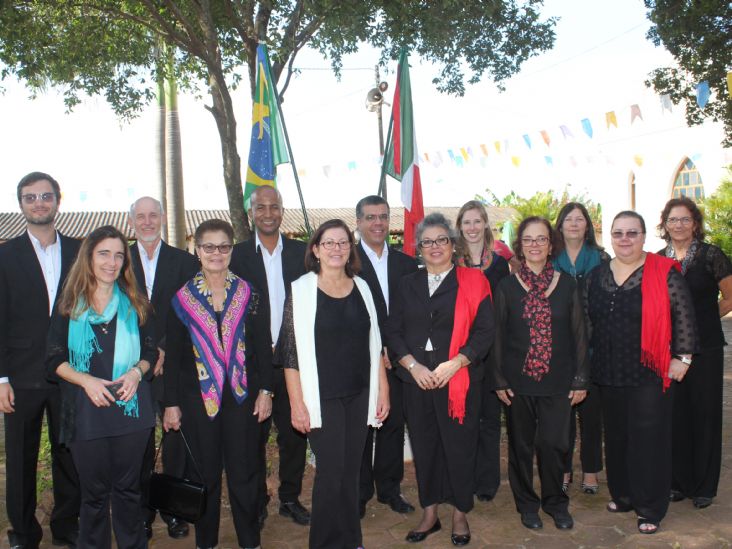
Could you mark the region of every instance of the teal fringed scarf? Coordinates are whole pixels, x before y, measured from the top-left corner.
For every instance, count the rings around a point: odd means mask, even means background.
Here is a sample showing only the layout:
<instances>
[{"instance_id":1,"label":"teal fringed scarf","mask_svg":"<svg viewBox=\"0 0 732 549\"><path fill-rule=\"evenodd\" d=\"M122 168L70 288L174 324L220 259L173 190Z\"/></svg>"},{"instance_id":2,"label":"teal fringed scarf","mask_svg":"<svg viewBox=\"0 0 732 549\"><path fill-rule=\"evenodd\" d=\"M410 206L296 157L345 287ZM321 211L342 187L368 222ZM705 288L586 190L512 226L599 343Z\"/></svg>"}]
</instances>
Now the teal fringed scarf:
<instances>
[{"instance_id":1,"label":"teal fringed scarf","mask_svg":"<svg viewBox=\"0 0 732 549\"><path fill-rule=\"evenodd\" d=\"M74 370L85 373L89 372L91 355L95 352L101 353L102 351L92 328L93 325L108 323L117 315L113 364L113 380L116 380L136 365L140 358L140 340L138 324L138 317L128 298L119 288L115 281L112 297L102 314L97 313L89 306L75 318L71 318L69 324L68 344L70 363ZM137 393L127 402L119 400L115 403L123 408L125 416L139 417ZM77 310L82 309L85 304L80 303Z\"/></svg>"},{"instance_id":2,"label":"teal fringed scarf","mask_svg":"<svg viewBox=\"0 0 732 549\"><path fill-rule=\"evenodd\" d=\"M601 256L600 251L596 248L591 247L584 243L573 265L565 249L553 260L554 268L559 270L574 277L586 275L601 263Z\"/></svg>"}]
</instances>

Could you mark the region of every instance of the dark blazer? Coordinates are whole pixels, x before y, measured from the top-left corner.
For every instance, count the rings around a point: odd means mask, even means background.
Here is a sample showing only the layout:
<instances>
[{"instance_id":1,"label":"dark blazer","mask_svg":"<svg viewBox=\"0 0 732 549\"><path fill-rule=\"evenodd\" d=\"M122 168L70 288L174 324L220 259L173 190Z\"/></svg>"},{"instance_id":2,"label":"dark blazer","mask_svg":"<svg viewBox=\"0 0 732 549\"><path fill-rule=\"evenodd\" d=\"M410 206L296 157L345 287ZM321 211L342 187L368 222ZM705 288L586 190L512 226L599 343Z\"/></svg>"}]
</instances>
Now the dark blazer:
<instances>
[{"instance_id":1,"label":"dark blazer","mask_svg":"<svg viewBox=\"0 0 732 549\"><path fill-rule=\"evenodd\" d=\"M199 271L199 265L195 257L187 252L162 242L157 264L151 297L150 301L153 309L154 319L154 331L158 347L165 349L165 338L167 317L173 295L189 280ZM142 295L147 295L144 272L140 255L140 245L136 242L130 248L133 270Z\"/></svg>"},{"instance_id":2,"label":"dark blazer","mask_svg":"<svg viewBox=\"0 0 732 549\"><path fill-rule=\"evenodd\" d=\"M48 387L45 364L46 342L50 321L48 295L42 271L29 236L27 232L0 246L0 377L8 377L14 388L35 389ZM61 274L56 298L60 296L62 287L79 250L80 241L59 234L61 241Z\"/></svg>"},{"instance_id":3,"label":"dark blazer","mask_svg":"<svg viewBox=\"0 0 732 549\"><path fill-rule=\"evenodd\" d=\"M411 353L420 364L431 367L426 361L425 345L429 337L431 341L436 360L434 367L449 358L449 349L453 328L458 283L455 268L450 272L430 298L426 268L401 278L398 290L391 300L391 309L384 331L388 348L399 359ZM483 373L482 363L493 342L495 325L490 295L480 304L466 343L459 351L471 361L470 370L471 378L482 379ZM413 378L404 367L398 366L397 375L403 380L414 384Z\"/></svg>"},{"instance_id":4,"label":"dark blazer","mask_svg":"<svg viewBox=\"0 0 732 549\"><path fill-rule=\"evenodd\" d=\"M362 268L359 276L367 282L372 294L376 308L380 329L382 333L382 341L385 341L384 328L388 315L389 310L374 268L361 242L357 245L357 251L361 260ZM403 276L418 271L417 263L415 259L389 246L387 261L388 284L391 302L399 287L399 281Z\"/></svg>"},{"instance_id":5,"label":"dark blazer","mask_svg":"<svg viewBox=\"0 0 732 549\"><path fill-rule=\"evenodd\" d=\"M261 306L266 307L268 315L269 300L267 280L262 253L256 249L256 238L252 237L248 240L237 244L233 247L230 269L238 276L249 282L257 289L262 301ZM305 273L304 258L307 246L304 242L288 238L282 235L282 268L286 294L289 295L291 283Z\"/></svg>"}]
</instances>

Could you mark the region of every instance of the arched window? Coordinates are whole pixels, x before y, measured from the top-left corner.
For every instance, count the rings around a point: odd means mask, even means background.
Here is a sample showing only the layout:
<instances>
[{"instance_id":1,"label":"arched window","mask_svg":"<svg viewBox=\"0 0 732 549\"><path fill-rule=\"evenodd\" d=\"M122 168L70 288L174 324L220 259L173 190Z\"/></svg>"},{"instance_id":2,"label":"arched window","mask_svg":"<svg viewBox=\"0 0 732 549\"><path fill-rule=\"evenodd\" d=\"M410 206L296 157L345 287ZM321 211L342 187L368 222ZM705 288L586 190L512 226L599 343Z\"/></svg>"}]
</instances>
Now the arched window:
<instances>
[{"instance_id":1,"label":"arched window","mask_svg":"<svg viewBox=\"0 0 732 549\"><path fill-rule=\"evenodd\" d=\"M696 201L700 200L704 198L704 191L702 179L695 165L690 158L686 158L682 163L677 171L672 190L672 197L676 198L684 196Z\"/></svg>"}]
</instances>

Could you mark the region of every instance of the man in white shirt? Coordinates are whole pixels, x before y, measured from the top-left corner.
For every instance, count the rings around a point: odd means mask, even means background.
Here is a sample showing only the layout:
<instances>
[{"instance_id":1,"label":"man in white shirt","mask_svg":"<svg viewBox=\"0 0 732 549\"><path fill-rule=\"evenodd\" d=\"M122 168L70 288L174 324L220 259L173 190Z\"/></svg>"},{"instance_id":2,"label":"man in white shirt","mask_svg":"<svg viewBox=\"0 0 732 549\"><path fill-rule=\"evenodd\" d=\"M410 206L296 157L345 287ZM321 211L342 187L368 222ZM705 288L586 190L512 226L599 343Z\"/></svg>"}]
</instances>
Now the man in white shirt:
<instances>
[{"instance_id":1,"label":"man in white shirt","mask_svg":"<svg viewBox=\"0 0 732 549\"><path fill-rule=\"evenodd\" d=\"M62 235L55 229L55 220L61 197L58 181L45 173L33 172L22 178L17 187L17 198L26 223L26 232L0 246L0 411L4 413L6 464L6 507L11 528L8 534L11 549L37 548L42 538L42 530L36 518L36 475L43 417L47 418L51 446L54 506L50 521L53 545L75 547L78 531L78 518L80 502L77 475L69 449L58 444L61 399L59 386L47 381L45 362L46 341L50 317L67 275L78 253L80 242Z\"/></svg>"},{"instance_id":2,"label":"man in white shirt","mask_svg":"<svg viewBox=\"0 0 732 549\"><path fill-rule=\"evenodd\" d=\"M128 222L138 240L130 248L133 269L138 285L146 294L152 306L154 317L155 335L160 352L158 361L154 368L154 378L152 384L153 399L157 406L156 413L162 416L163 404L163 384L162 376L165 360L165 337L167 318L173 294L197 272L198 265L194 257L187 252L168 245L160 238L165 217L161 203L152 197L141 197L131 205ZM162 453L163 469L166 473L180 477L184 476L186 465L186 451L178 432L170 431L166 436ZM155 434L153 430L143 462L141 483L143 512L148 540L152 535L152 524L155 518L155 510L148 508L150 474L155 454ZM189 530L187 523L175 517L162 515L170 537L176 539L187 537Z\"/></svg>"},{"instance_id":3,"label":"man in white shirt","mask_svg":"<svg viewBox=\"0 0 732 549\"><path fill-rule=\"evenodd\" d=\"M290 283L304 274L305 243L285 237L280 231L284 210L280 193L274 187L262 186L252 193L249 215L255 225L255 234L250 240L236 244L233 249L230 269L237 275L253 284L260 293L260 305L265 305L269 312L272 342L274 346L278 340L286 296L290 290ZM299 501L305 464L307 438L292 427L289 401L282 369L275 367L273 377L273 403L272 418L278 430L277 441L280 459L279 470L280 484L278 494L280 502L279 513L301 525L309 525L310 513ZM261 445L263 457L260 484L260 527L267 515L266 507L269 497L267 493L265 448L271 425L269 420L263 424Z\"/></svg>"},{"instance_id":4,"label":"man in white shirt","mask_svg":"<svg viewBox=\"0 0 732 549\"><path fill-rule=\"evenodd\" d=\"M380 429L370 429L363 457L360 478L360 511L363 518L367 502L373 497L375 488L378 501L387 504L395 512L403 514L413 512L415 508L401 495L400 486L404 471L404 421L402 383L390 365L388 349L384 348L384 353L386 360L389 384L391 409L389 416ZM381 197L373 195L361 199L356 206L357 228L361 237L357 249L362 265L360 276L368 283L377 311L380 327L382 331L389 311L390 295L396 292L401 276L417 271L417 265L414 259L388 245L390 210L388 203ZM382 332L382 342L386 338Z\"/></svg>"}]
</instances>

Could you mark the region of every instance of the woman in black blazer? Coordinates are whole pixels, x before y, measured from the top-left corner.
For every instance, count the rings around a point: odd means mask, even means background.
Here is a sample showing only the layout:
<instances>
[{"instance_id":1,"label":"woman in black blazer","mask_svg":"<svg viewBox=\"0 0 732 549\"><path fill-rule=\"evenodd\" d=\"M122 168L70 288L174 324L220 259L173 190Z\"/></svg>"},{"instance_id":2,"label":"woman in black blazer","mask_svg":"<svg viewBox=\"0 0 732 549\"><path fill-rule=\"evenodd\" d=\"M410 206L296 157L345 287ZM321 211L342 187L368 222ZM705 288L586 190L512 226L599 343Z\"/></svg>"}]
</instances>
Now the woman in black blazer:
<instances>
[{"instance_id":1,"label":"woman in black blazer","mask_svg":"<svg viewBox=\"0 0 732 549\"><path fill-rule=\"evenodd\" d=\"M454 505L451 540L454 545L465 545L471 540L466 514L473 508L473 488L480 408L480 385L483 373L482 360L489 350L493 337L494 327L489 283L480 271L453 265L455 235L451 223L440 214L430 214L417 227L418 245L426 268L402 278L391 309L385 332L388 347L398 358L399 366L398 374L404 381L404 405L416 469L420 503L424 510L422 519L416 530L410 531L406 538L410 542L418 542L441 529L437 506L444 502Z\"/></svg>"}]
</instances>

